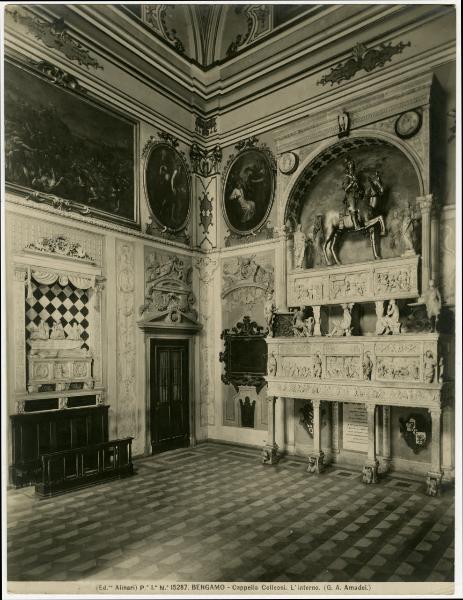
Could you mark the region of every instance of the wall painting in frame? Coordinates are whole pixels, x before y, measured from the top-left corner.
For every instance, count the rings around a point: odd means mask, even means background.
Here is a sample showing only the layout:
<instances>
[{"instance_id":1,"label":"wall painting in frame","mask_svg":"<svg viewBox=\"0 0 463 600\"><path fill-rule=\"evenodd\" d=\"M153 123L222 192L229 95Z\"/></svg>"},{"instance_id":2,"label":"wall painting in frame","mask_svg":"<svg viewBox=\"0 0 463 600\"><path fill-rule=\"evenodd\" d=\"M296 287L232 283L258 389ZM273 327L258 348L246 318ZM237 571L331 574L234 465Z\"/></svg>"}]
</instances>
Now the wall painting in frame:
<instances>
[{"instance_id":1,"label":"wall painting in frame","mask_svg":"<svg viewBox=\"0 0 463 600\"><path fill-rule=\"evenodd\" d=\"M129 226L138 226L138 210L135 191L134 166L136 124L97 101L87 97L85 89L79 86L79 92L66 89L52 83L34 69L7 61L5 67L5 178L8 187L17 191L33 193L44 201L56 198L63 199L71 210L75 207L82 207L87 214Z\"/></svg>"},{"instance_id":2,"label":"wall painting in frame","mask_svg":"<svg viewBox=\"0 0 463 600\"><path fill-rule=\"evenodd\" d=\"M267 219L273 203L275 184L275 168L270 153L263 149L257 148L251 148L241 151L231 162L226 173L223 200L223 209L225 221L230 230L239 235L247 235L256 232L263 226Z\"/></svg>"},{"instance_id":3,"label":"wall painting in frame","mask_svg":"<svg viewBox=\"0 0 463 600\"><path fill-rule=\"evenodd\" d=\"M172 233L182 232L186 227L190 218L191 202L190 183L189 172L185 161L181 154L172 146L166 143L161 142L153 145L147 157L145 176L145 184L146 194L151 214L162 230Z\"/></svg>"}]
</instances>

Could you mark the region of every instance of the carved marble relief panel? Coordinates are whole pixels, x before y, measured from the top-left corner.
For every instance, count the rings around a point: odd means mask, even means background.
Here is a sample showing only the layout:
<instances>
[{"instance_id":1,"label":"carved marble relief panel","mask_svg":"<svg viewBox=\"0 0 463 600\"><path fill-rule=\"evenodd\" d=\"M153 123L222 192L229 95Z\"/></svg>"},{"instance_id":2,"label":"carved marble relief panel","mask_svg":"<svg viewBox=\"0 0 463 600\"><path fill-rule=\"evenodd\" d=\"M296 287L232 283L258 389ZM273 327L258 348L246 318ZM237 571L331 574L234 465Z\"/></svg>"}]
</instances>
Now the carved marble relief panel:
<instances>
[{"instance_id":1,"label":"carved marble relief panel","mask_svg":"<svg viewBox=\"0 0 463 600\"><path fill-rule=\"evenodd\" d=\"M191 257L157 250L145 245L145 302L140 308L140 315L148 314L155 316L161 313L171 314L178 311L196 320L197 316L196 303L196 298L192 291L193 266Z\"/></svg>"},{"instance_id":2,"label":"carved marble relief panel","mask_svg":"<svg viewBox=\"0 0 463 600\"><path fill-rule=\"evenodd\" d=\"M290 272L288 276L288 306L341 304L354 301L361 302L369 302L397 298L411 298L419 296L418 283L418 256L405 257L352 265L338 266L335 273L326 268L316 269L308 269Z\"/></svg>"},{"instance_id":3,"label":"carved marble relief panel","mask_svg":"<svg viewBox=\"0 0 463 600\"><path fill-rule=\"evenodd\" d=\"M132 242L123 241L118 239L116 243L116 309L117 313L116 332L117 387L117 437L137 436L136 393L135 382L136 374L136 342L135 338L136 326L135 297L135 265L134 246Z\"/></svg>"}]
</instances>

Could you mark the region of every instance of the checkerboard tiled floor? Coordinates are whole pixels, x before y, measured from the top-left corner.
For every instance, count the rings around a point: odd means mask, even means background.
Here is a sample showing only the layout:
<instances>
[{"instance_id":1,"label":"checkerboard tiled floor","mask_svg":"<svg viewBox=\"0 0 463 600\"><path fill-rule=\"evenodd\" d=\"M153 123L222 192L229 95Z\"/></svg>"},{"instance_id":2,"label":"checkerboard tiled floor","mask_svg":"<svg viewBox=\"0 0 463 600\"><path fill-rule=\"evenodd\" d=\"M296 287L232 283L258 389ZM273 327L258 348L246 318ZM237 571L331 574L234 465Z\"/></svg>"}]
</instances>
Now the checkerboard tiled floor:
<instances>
[{"instance_id":1,"label":"checkerboard tiled floor","mask_svg":"<svg viewBox=\"0 0 463 600\"><path fill-rule=\"evenodd\" d=\"M197 448L168 453L136 462L137 475L45 500L36 499L33 488L8 491L8 576L10 580L75 580L90 579L199 581L453 581L453 491L448 489L438 499L425 496L423 482L387 477L379 485L366 486L361 483L359 472L333 466L321 476L305 474L305 462L290 457L275 467L260 464L257 451L216 444L205 444Z\"/></svg>"}]
</instances>

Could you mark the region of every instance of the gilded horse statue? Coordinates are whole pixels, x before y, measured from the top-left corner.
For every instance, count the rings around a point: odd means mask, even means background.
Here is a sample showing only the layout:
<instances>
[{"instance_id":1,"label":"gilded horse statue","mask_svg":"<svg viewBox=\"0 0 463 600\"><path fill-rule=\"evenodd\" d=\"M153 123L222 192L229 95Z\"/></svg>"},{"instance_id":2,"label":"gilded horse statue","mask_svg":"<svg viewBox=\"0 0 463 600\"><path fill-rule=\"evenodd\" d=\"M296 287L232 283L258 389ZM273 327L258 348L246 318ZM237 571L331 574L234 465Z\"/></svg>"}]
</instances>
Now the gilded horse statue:
<instances>
[{"instance_id":1,"label":"gilded horse statue","mask_svg":"<svg viewBox=\"0 0 463 600\"><path fill-rule=\"evenodd\" d=\"M364 190L355 171L355 164L349 157L346 161L346 171L342 186L345 192L344 204L347 206L343 214L332 209L323 216L325 239L323 249L327 265L333 264L330 255L337 265L341 264L335 248L336 244L341 237L347 234L362 232L369 235L374 259L380 259L377 236L378 228L381 236L387 234L383 216L378 211L378 204L384 190L378 171L369 180L370 186L368 194L369 199L367 208L361 212L357 206L357 202L364 197Z\"/></svg>"}]
</instances>

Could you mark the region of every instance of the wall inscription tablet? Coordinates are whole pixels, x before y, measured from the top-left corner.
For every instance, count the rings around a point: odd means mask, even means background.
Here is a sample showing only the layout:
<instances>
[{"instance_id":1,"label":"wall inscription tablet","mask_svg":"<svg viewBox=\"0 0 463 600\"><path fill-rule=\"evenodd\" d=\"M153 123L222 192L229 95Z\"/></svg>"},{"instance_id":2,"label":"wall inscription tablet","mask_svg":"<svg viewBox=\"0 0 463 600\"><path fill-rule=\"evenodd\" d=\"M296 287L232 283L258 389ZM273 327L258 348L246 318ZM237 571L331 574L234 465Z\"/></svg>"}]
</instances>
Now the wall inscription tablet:
<instances>
[{"instance_id":1,"label":"wall inscription tablet","mask_svg":"<svg viewBox=\"0 0 463 600\"><path fill-rule=\"evenodd\" d=\"M343 446L345 450L350 450L354 451L367 452L368 446L368 435L367 412L364 404L360 403L343 403Z\"/></svg>"}]
</instances>

